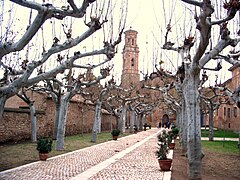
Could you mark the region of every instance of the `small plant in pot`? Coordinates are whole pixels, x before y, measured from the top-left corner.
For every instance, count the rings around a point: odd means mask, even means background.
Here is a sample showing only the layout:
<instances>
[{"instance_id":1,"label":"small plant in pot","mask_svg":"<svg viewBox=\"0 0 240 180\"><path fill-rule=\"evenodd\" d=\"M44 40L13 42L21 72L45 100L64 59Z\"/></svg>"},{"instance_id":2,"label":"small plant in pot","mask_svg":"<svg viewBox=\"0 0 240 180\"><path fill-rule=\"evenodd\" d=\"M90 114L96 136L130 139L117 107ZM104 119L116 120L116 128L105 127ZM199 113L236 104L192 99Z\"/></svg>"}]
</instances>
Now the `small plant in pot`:
<instances>
[{"instance_id":1,"label":"small plant in pot","mask_svg":"<svg viewBox=\"0 0 240 180\"><path fill-rule=\"evenodd\" d=\"M37 148L36 148L39 152L39 159L43 161L45 161L48 157L48 153L52 151L52 139L39 139L37 142Z\"/></svg>"},{"instance_id":2,"label":"small plant in pot","mask_svg":"<svg viewBox=\"0 0 240 180\"><path fill-rule=\"evenodd\" d=\"M113 129L111 133L113 138L113 140L117 140L118 137L120 133L120 130L118 129Z\"/></svg>"},{"instance_id":3,"label":"small plant in pot","mask_svg":"<svg viewBox=\"0 0 240 180\"><path fill-rule=\"evenodd\" d=\"M168 134L167 138L167 142L169 149L174 149L175 147L175 143L171 141L174 139L174 135L172 131L171 130L167 132L167 136Z\"/></svg>"},{"instance_id":4,"label":"small plant in pot","mask_svg":"<svg viewBox=\"0 0 240 180\"><path fill-rule=\"evenodd\" d=\"M172 161L172 159L168 159L167 156L168 152L169 154L168 142L167 144L168 136L168 135L166 131L164 129L159 135L158 133L157 139L158 137L158 141L157 145L158 143L157 151L155 151L156 157L158 158L159 166L160 164L160 169L163 171L169 171L171 167Z\"/></svg>"},{"instance_id":5,"label":"small plant in pot","mask_svg":"<svg viewBox=\"0 0 240 180\"><path fill-rule=\"evenodd\" d=\"M138 128L135 124L133 128L134 129L134 133L137 133L138 132Z\"/></svg>"},{"instance_id":6,"label":"small plant in pot","mask_svg":"<svg viewBox=\"0 0 240 180\"><path fill-rule=\"evenodd\" d=\"M176 139L179 133L179 129L177 127L173 127L175 128L172 128L172 131L174 135L174 139Z\"/></svg>"}]
</instances>

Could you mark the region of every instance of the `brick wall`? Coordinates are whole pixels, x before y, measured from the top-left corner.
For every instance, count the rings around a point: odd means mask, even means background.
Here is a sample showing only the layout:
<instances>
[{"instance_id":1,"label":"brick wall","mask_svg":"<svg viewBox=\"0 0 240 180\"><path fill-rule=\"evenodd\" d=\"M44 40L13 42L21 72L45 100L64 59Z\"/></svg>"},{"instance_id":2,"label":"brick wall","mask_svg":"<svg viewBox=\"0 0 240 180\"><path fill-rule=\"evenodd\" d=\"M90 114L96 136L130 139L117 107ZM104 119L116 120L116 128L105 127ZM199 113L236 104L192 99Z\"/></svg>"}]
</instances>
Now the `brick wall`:
<instances>
[{"instance_id":1,"label":"brick wall","mask_svg":"<svg viewBox=\"0 0 240 180\"><path fill-rule=\"evenodd\" d=\"M20 98L14 96L7 100L3 117L0 121L0 143L10 141L14 141L27 140L31 138L31 124L29 111L24 104ZM86 105L85 103L75 101L71 101L69 105L67 117L66 130L66 135L73 135L89 132L91 132L93 126L94 114L95 107L91 104ZM32 97L35 101L35 107L37 111L37 137L52 137L53 131L54 119L55 113L55 109L54 104L51 99L44 95L35 93ZM111 131L111 126L115 126L116 122L115 117L102 112L102 131ZM20 106L26 108L17 108Z\"/></svg>"},{"instance_id":2,"label":"brick wall","mask_svg":"<svg viewBox=\"0 0 240 180\"><path fill-rule=\"evenodd\" d=\"M232 104L222 104L218 110L215 110L214 115L214 127L221 128L219 129L224 129L233 131L238 132L240 127L240 110L235 103L232 102ZM233 66L228 70L232 71L232 78L223 83L223 85L233 91L240 85L240 68L238 67ZM208 121L208 119L205 120Z\"/></svg>"}]
</instances>

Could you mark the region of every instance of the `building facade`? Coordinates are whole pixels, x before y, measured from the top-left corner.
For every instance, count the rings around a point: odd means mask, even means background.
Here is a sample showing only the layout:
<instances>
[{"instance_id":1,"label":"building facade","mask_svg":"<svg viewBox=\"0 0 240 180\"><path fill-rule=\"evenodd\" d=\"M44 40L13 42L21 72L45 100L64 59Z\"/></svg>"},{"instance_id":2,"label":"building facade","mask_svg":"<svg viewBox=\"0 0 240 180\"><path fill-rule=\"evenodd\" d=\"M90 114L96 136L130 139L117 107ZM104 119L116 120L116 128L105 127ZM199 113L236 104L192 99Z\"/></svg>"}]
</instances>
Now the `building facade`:
<instances>
[{"instance_id":1,"label":"building facade","mask_svg":"<svg viewBox=\"0 0 240 180\"><path fill-rule=\"evenodd\" d=\"M222 104L219 109L215 110L214 115L214 127L216 127L222 129L229 130L233 131L238 132L240 128L240 110L234 102L232 102L228 104ZM222 84L224 87L228 88L232 91L234 91L240 84L240 68L235 66L233 66L229 69L232 73L232 77Z\"/></svg>"}]
</instances>

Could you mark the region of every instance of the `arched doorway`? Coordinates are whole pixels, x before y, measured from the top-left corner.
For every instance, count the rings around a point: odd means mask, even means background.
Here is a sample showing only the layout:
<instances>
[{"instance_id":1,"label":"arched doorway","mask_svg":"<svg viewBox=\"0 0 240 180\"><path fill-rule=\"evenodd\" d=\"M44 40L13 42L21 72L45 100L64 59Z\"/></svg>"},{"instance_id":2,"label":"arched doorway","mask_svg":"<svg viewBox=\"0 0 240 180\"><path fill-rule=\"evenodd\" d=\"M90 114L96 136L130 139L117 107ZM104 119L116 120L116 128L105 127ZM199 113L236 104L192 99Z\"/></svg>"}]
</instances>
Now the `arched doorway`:
<instances>
[{"instance_id":1,"label":"arched doorway","mask_svg":"<svg viewBox=\"0 0 240 180\"><path fill-rule=\"evenodd\" d=\"M169 116L166 114L164 114L162 118L162 127L167 127L167 125L169 122Z\"/></svg>"}]
</instances>

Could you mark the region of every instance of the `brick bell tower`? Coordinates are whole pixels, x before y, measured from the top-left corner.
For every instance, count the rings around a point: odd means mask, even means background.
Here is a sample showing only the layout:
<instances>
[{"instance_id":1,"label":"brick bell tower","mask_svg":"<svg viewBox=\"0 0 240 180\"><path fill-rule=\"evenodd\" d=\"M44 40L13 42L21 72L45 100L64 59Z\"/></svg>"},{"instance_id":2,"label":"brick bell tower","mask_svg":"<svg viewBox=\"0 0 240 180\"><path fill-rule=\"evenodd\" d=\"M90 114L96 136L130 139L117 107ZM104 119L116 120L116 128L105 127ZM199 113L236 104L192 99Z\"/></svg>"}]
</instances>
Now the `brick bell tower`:
<instances>
[{"instance_id":1,"label":"brick bell tower","mask_svg":"<svg viewBox=\"0 0 240 180\"><path fill-rule=\"evenodd\" d=\"M124 88L128 88L132 85L135 86L138 84L139 84L140 79L140 75L138 71L138 65L139 49L137 45L137 36L138 32L134 30L130 29L130 30L125 31L125 43L122 54L123 54L123 64L121 80L121 86Z\"/></svg>"}]
</instances>

